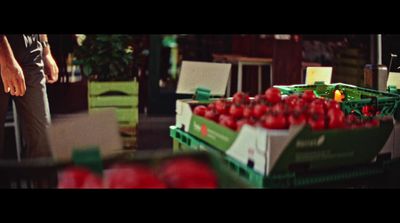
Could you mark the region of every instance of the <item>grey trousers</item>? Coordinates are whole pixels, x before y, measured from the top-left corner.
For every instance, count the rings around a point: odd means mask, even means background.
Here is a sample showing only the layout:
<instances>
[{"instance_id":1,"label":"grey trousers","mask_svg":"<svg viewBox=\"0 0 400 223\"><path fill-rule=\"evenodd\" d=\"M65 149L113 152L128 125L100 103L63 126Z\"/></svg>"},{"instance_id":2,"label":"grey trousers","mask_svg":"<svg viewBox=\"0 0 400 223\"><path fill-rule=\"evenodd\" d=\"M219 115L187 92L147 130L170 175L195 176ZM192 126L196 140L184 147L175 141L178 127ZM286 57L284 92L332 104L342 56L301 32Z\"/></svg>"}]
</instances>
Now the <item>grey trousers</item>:
<instances>
[{"instance_id":1,"label":"grey trousers","mask_svg":"<svg viewBox=\"0 0 400 223\"><path fill-rule=\"evenodd\" d=\"M2 158L4 151L4 128L5 118L8 108L8 104L10 97L14 100L21 126L21 132L26 146L22 153L22 158L30 158L49 157L51 154L47 138L46 129L49 125L51 120L46 89L46 80L43 67L42 52L42 48L37 35L28 34L24 35L11 35L7 36L16 58L23 70L27 89L25 95L21 97L15 97L5 93L3 87L2 83L0 83L1 90L0 91L0 158Z\"/></svg>"}]
</instances>

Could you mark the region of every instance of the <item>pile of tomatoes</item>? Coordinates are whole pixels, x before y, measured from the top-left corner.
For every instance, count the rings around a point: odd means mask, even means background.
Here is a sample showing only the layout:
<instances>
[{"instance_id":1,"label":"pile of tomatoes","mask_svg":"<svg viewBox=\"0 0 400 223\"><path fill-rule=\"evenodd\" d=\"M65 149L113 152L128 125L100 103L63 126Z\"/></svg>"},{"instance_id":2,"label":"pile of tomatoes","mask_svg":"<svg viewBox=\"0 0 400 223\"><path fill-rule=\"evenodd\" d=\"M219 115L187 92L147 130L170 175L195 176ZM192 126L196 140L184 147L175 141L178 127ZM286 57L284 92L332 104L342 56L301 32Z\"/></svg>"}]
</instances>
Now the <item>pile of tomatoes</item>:
<instances>
[{"instance_id":1,"label":"pile of tomatoes","mask_svg":"<svg viewBox=\"0 0 400 223\"><path fill-rule=\"evenodd\" d=\"M216 122L233 130L238 131L246 124L253 126L260 126L269 129L287 129L292 125L308 124L314 130L349 128L371 127L378 126L380 121L371 116L359 116L354 113L347 115L342 111L338 102L330 99L317 98L313 91L307 90L300 94L295 94L283 97L279 89L272 87L266 90L264 94L256 95L252 100L247 93L238 92L233 96L232 100L221 99L207 105L199 105L194 108L193 112L197 115Z\"/></svg>"}]
</instances>

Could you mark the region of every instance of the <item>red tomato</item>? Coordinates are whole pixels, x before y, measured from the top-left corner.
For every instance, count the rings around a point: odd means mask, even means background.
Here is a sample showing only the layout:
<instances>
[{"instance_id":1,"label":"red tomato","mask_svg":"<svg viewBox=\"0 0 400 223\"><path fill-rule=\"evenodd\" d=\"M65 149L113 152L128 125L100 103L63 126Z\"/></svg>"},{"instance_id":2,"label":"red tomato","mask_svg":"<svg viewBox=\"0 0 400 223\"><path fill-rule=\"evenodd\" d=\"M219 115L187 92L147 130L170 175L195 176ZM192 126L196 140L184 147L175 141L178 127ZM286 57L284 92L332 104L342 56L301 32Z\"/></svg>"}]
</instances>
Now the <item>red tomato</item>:
<instances>
[{"instance_id":1,"label":"red tomato","mask_svg":"<svg viewBox=\"0 0 400 223\"><path fill-rule=\"evenodd\" d=\"M302 98L298 98L296 102L295 101L295 106L299 106L303 107L308 103Z\"/></svg>"},{"instance_id":2,"label":"red tomato","mask_svg":"<svg viewBox=\"0 0 400 223\"><path fill-rule=\"evenodd\" d=\"M228 102L223 100L219 100L215 102L215 108L219 115L220 114L228 114L228 110L229 106L228 107Z\"/></svg>"},{"instance_id":3,"label":"red tomato","mask_svg":"<svg viewBox=\"0 0 400 223\"><path fill-rule=\"evenodd\" d=\"M215 110L211 109L207 109L204 116L206 118L213 121L218 122L219 119L219 115L218 114Z\"/></svg>"},{"instance_id":4,"label":"red tomato","mask_svg":"<svg viewBox=\"0 0 400 223\"><path fill-rule=\"evenodd\" d=\"M325 113L324 107L323 104L317 104L319 103L315 104L311 103L308 109L308 114L319 114L324 115Z\"/></svg>"},{"instance_id":5,"label":"red tomato","mask_svg":"<svg viewBox=\"0 0 400 223\"><path fill-rule=\"evenodd\" d=\"M364 116L368 116L369 114L369 106L363 106L362 108L362 112Z\"/></svg>"},{"instance_id":6,"label":"red tomato","mask_svg":"<svg viewBox=\"0 0 400 223\"><path fill-rule=\"evenodd\" d=\"M305 101L309 102L313 101L316 97L313 91L311 90L305 90L303 93L302 97Z\"/></svg>"},{"instance_id":7,"label":"red tomato","mask_svg":"<svg viewBox=\"0 0 400 223\"><path fill-rule=\"evenodd\" d=\"M299 96L297 95L290 95L284 99L285 103L290 106L292 107L295 106L295 105L299 99Z\"/></svg>"},{"instance_id":8,"label":"red tomato","mask_svg":"<svg viewBox=\"0 0 400 223\"><path fill-rule=\"evenodd\" d=\"M227 115L221 114L223 115L219 115L218 120L219 123L221 124L223 120L228 119L226 118L231 118L229 117L231 116Z\"/></svg>"},{"instance_id":9,"label":"red tomato","mask_svg":"<svg viewBox=\"0 0 400 223\"><path fill-rule=\"evenodd\" d=\"M194 114L200 116L204 116L207 109L207 107L203 105L199 105L197 106L196 106L194 110Z\"/></svg>"},{"instance_id":10,"label":"red tomato","mask_svg":"<svg viewBox=\"0 0 400 223\"><path fill-rule=\"evenodd\" d=\"M229 112L230 115L236 119L239 119L243 117L243 107L242 107L238 105L231 105Z\"/></svg>"},{"instance_id":11,"label":"red tomato","mask_svg":"<svg viewBox=\"0 0 400 223\"><path fill-rule=\"evenodd\" d=\"M339 109L337 109L333 108L328 111L328 113L329 125L328 123L329 128L343 128L345 123L345 114Z\"/></svg>"},{"instance_id":12,"label":"red tomato","mask_svg":"<svg viewBox=\"0 0 400 223\"><path fill-rule=\"evenodd\" d=\"M287 129L288 127L288 122L286 118L283 114L280 114L276 115L267 115L263 124L264 127L270 129Z\"/></svg>"},{"instance_id":13,"label":"red tomato","mask_svg":"<svg viewBox=\"0 0 400 223\"><path fill-rule=\"evenodd\" d=\"M246 93L240 92L236 92L238 93L235 93L232 100L234 104L239 105L245 104L249 104L250 103L250 99L248 95Z\"/></svg>"},{"instance_id":14,"label":"red tomato","mask_svg":"<svg viewBox=\"0 0 400 223\"><path fill-rule=\"evenodd\" d=\"M266 105L262 104L258 104L254 106L252 113L255 118L259 118L265 114L267 112L268 108Z\"/></svg>"},{"instance_id":15,"label":"red tomato","mask_svg":"<svg viewBox=\"0 0 400 223\"><path fill-rule=\"evenodd\" d=\"M333 108L334 109L329 109L327 113L327 117L330 118L339 117L339 116L341 117L342 117L342 115L344 120L344 116L345 116L343 111L341 109L337 109Z\"/></svg>"},{"instance_id":16,"label":"red tomato","mask_svg":"<svg viewBox=\"0 0 400 223\"><path fill-rule=\"evenodd\" d=\"M245 118L249 118L253 116L253 107L247 106L243 109L243 117Z\"/></svg>"},{"instance_id":17,"label":"red tomato","mask_svg":"<svg viewBox=\"0 0 400 223\"><path fill-rule=\"evenodd\" d=\"M338 101L330 100L326 100L325 103L325 109L329 110L330 109L334 108L335 109L341 109L340 103L336 102Z\"/></svg>"},{"instance_id":18,"label":"red tomato","mask_svg":"<svg viewBox=\"0 0 400 223\"><path fill-rule=\"evenodd\" d=\"M359 122L359 118L354 114L350 114L346 116L346 123L350 124L357 123Z\"/></svg>"},{"instance_id":19,"label":"red tomato","mask_svg":"<svg viewBox=\"0 0 400 223\"><path fill-rule=\"evenodd\" d=\"M256 95L254 98L254 102L258 104L266 104L267 100L265 95Z\"/></svg>"},{"instance_id":20,"label":"red tomato","mask_svg":"<svg viewBox=\"0 0 400 223\"><path fill-rule=\"evenodd\" d=\"M363 106L362 109L362 114L365 116L370 117L375 116L376 112L376 110L373 106L369 105L365 105L367 106Z\"/></svg>"},{"instance_id":21,"label":"red tomato","mask_svg":"<svg viewBox=\"0 0 400 223\"><path fill-rule=\"evenodd\" d=\"M312 101L309 106L312 107L316 107L320 108L325 109L325 103L323 99L316 99Z\"/></svg>"},{"instance_id":22,"label":"red tomato","mask_svg":"<svg viewBox=\"0 0 400 223\"><path fill-rule=\"evenodd\" d=\"M209 109L213 109L214 111L215 107L215 102L208 104L207 108Z\"/></svg>"},{"instance_id":23,"label":"red tomato","mask_svg":"<svg viewBox=\"0 0 400 223\"><path fill-rule=\"evenodd\" d=\"M305 115L301 114L297 115L295 115L294 114L289 116L288 121L290 125L299 125L307 123L307 119Z\"/></svg>"},{"instance_id":24,"label":"red tomato","mask_svg":"<svg viewBox=\"0 0 400 223\"><path fill-rule=\"evenodd\" d=\"M212 169L206 164L200 161L195 160L188 158L177 158L169 161L162 166L159 172L159 177L171 188L218 188L218 180L216 175Z\"/></svg>"},{"instance_id":25,"label":"red tomato","mask_svg":"<svg viewBox=\"0 0 400 223\"><path fill-rule=\"evenodd\" d=\"M320 130L325 129L325 121L323 115L319 114L315 114L311 115L307 122L311 127L314 130Z\"/></svg>"},{"instance_id":26,"label":"red tomato","mask_svg":"<svg viewBox=\"0 0 400 223\"><path fill-rule=\"evenodd\" d=\"M269 102L273 104L275 104L281 101L281 91L277 88L272 87L268 89L267 89L265 93L266 99Z\"/></svg>"},{"instance_id":27,"label":"red tomato","mask_svg":"<svg viewBox=\"0 0 400 223\"><path fill-rule=\"evenodd\" d=\"M219 123L224 126L229 128L233 130L236 130L237 129L236 122L234 118L230 116L228 116L224 117L222 120L221 119Z\"/></svg>"},{"instance_id":28,"label":"red tomato","mask_svg":"<svg viewBox=\"0 0 400 223\"><path fill-rule=\"evenodd\" d=\"M292 113L305 113L303 112L307 109L306 106L299 104L295 104L293 108L292 106Z\"/></svg>"},{"instance_id":29,"label":"red tomato","mask_svg":"<svg viewBox=\"0 0 400 223\"><path fill-rule=\"evenodd\" d=\"M138 189L142 188L143 189L150 188L154 189L161 188L166 188L165 183L158 179L156 175L148 168L143 166L130 166L132 167L115 168L109 169L105 174L105 187L113 189Z\"/></svg>"},{"instance_id":30,"label":"red tomato","mask_svg":"<svg viewBox=\"0 0 400 223\"><path fill-rule=\"evenodd\" d=\"M274 115L281 114L285 114L287 110L286 109L285 105L280 103L276 104L272 107L272 109L271 110Z\"/></svg>"},{"instance_id":31,"label":"red tomato","mask_svg":"<svg viewBox=\"0 0 400 223\"><path fill-rule=\"evenodd\" d=\"M250 119L240 119L242 120L238 120L236 123L237 127L237 131L240 131L243 126L243 125L247 124L248 125L254 126L255 124L255 122Z\"/></svg>"}]
</instances>

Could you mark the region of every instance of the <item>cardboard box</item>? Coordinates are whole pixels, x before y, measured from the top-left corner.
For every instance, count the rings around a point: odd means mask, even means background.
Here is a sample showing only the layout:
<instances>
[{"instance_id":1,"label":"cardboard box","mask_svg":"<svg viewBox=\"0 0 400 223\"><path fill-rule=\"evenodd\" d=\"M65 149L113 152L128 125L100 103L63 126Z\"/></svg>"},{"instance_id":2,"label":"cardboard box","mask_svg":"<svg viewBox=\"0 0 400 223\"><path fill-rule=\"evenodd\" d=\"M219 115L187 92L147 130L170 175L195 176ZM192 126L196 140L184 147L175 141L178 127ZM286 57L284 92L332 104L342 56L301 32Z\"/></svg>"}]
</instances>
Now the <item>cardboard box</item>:
<instances>
[{"instance_id":1,"label":"cardboard box","mask_svg":"<svg viewBox=\"0 0 400 223\"><path fill-rule=\"evenodd\" d=\"M367 163L373 160L382 149L392 133L393 125L391 121L382 122L381 127L347 130L343 129L339 129L319 131L312 131L307 125L297 126L293 126L288 130L268 130L261 127L254 127L246 125L238 132L233 131L214 122L188 112L189 118L182 115L180 120L190 120L189 123L177 122L177 128L182 128L187 132L241 162L251 166L260 173L268 175L278 173L282 173L294 171L303 171L298 168L302 168L307 171L326 169L349 165L353 165Z\"/></svg>"},{"instance_id":2,"label":"cardboard box","mask_svg":"<svg viewBox=\"0 0 400 223\"><path fill-rule=\"evenodd\" d=\"M380 154L389 154L392 160L393 159L400 158L400 122L396 121L395 120L393 130L390 135L388 140L381 152Z\"/></svg>"}]
</instances>

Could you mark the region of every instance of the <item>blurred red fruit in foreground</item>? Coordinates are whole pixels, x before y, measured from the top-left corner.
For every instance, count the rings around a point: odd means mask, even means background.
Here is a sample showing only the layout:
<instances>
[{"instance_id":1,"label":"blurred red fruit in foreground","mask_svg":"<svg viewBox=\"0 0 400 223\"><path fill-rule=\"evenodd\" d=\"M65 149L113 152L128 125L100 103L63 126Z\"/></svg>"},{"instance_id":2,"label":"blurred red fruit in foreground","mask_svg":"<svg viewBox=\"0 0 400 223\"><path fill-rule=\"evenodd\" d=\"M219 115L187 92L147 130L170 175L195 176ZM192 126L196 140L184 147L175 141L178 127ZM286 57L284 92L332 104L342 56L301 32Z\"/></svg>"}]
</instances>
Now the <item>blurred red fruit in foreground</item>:
<instances>
[{"instance_id":1,"label":"blurred red fruit in foreground","mask_svg":"<svg viewBox=\"0 0 400 223\"><path fill-rule=\"evenodd\" d=\"M199 161L187 158L181 158L169 161L160 169L159 175L162 180L171 188L218 188L218 183L217 178L213 170L209 168L207 164Z\"/></svg>"},{"instance_id":2,"label":"blurred red fruit in foreground","mask_svg":"<svg viewBox=\"0 0 400 223\"><path fill-rule=\"evenodd\" d=\"M100 178L87 169L82 167L71 167L67 169L66 169L60 173L59 177L58 188L63 189L73 189L84 188L91 187L96 188L99 184L98 185L99 182L101 186L101 179L100 182L96 181Z\"/></svg>"},{"instance_id":3,"label":"blurred red fruit in foreground","mask_svg":"<svg viewBox=\"0 0 400 223\"><path fill-rule=\"evenodd\" d=\"M118 189L143 189L150 188L148 189L166 188L166 185L160 180L156 176L151 170L145 167L141 166L133 166L131 167L113 168L107 171L105 178L105 185L107 188Z\"/></svg>"}]
</instances>

